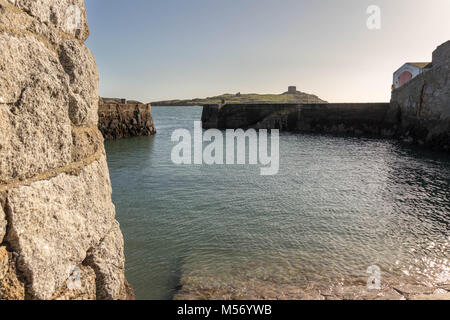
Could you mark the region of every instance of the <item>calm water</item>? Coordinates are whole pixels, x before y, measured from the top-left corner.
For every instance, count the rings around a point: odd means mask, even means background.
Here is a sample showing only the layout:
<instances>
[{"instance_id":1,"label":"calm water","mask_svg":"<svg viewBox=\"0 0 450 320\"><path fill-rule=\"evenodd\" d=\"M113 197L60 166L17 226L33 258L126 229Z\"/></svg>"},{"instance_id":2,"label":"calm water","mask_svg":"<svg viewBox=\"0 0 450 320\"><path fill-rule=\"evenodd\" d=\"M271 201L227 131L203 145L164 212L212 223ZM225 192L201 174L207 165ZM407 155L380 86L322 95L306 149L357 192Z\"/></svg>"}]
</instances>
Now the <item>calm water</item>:
<instances>
[{"instance_id":1,"label":"calm water","mask_svg":"<svg viewBox=\"0 0 450 320\"><path fill-rule=\"evenodd\" d=\"M439 153L420 152L390 141L333 137L327 136L283 134L280 138L280 174L272 177L259 176L259 166L176 166L171 163L170 154L173 145L169 138L175 128L193 129L193 121L201 118L201 108L152 108L158 134L154 137L137 138L106 143L113 188L113 198L125 238L128 279L134 288L139 299L171 299L179 288L180 281L193 287L213 281L215 286L225 288L234 281L264 280L274 286L285 284L332 283L365 277L368 266L377 265L382 269L383 277L430 284L450 281L450 158Z\"/></svg>"}]
</instances>

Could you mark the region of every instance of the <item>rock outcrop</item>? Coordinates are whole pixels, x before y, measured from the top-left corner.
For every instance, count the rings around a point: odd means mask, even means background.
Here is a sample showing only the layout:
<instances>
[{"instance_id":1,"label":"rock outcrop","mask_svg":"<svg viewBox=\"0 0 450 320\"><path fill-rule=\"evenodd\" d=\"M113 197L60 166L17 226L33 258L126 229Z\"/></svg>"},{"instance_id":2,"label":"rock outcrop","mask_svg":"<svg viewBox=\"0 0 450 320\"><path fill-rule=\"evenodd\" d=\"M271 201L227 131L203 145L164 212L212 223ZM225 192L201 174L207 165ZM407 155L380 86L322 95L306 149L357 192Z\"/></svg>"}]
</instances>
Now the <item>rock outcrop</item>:
<instances>
[{"instance_id":1,"label":"rock outcrop","mask_svg":"<svg viewBox=\"0 0 450 320\"><path fill-rule=\"evenodd\" d=\"M404 140L429 146L437 149L450 150L450 41L448 41L436 49L433 54L432 68L407 83L403 86L393 91L391 102L393 108L401 111L401 118L400 129L398 133L400 138Z\"/></svg>"},{"instance_id":2,"label":"rock outcrop","mask_svg":"<svg viewBox=\"0 0 450 320\"><path fill-rule=\"evenodd\" d=\"M156 130L154 126L151 110L151 104L103 104L99 103L99 128L105 139L112 140L140 136L148 136L156 134Z\"/></svg>"},{"instance_id":3,"label":"rock outcrop","mask_svg":"<svg viewBox=\"0 0 450 320\"><path fill-rule=\"evenodd\" d=\"M450 300L450 286L446 284L431 286L415 283L392 282L392 279L384 280L380 290L367 290L367 279L359 278L349 281L334 283L316 283L312 282L304 283L276 283L268 279L250 279L246 277L242 277L225 281L214 278L197 276L188 276L181 279L180 289L175 295L174 300L274 300L292 300L296 301L303 300L386 300Z\"/></svg>"},{"instance_id":4,"label":"rock outcrop","mask_svg":"<svg viewBox=\"0 0 450 320\"><path fill-rule=\"evenodd\" d=\"M111 199L111 186L102 137L98 129L98 74L94 57L84 43L89 33L83 0L0 0L0 230L0 299L124 299L133 297L125 278L124 267L123 239L115 215L115 209Z\"/></svg>"}]
</instances>

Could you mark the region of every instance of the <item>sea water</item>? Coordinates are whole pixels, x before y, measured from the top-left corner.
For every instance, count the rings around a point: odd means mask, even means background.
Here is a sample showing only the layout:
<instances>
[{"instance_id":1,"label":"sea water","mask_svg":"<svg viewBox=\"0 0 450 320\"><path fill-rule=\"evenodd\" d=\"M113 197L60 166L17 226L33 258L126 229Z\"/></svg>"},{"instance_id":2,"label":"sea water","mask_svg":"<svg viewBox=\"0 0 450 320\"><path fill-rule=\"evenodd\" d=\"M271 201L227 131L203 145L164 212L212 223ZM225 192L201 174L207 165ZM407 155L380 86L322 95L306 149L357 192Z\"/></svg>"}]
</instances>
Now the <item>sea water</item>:
<instances>
[{"instance_id":1,"label":"sea water","mask_svg":"<svg viewBox=\"0 0 450 320\"><path fill-rule=\"evenodd\" d=\"M170 299L185 287L216 297L226 297L229 292L237 291L280 290L288 285L302 287L316 283L324 286L369 278L368 267L380 267L382 281L404 281L429 285L450 282L450 159L448 155L403 145L395 141L322 135L280 133L280 167L277 176L260 176L259 167L250 165L216 166L203 165L181 166L171 163L171 152L174 145L171 141L172 131L182 128L193 130L193 123L201 118L201 107L154 107L152 111L158 134L153 136L105 142L113 189L113 198L125 240L126 274L139 299Z\"/></svg>"}]
</instances>

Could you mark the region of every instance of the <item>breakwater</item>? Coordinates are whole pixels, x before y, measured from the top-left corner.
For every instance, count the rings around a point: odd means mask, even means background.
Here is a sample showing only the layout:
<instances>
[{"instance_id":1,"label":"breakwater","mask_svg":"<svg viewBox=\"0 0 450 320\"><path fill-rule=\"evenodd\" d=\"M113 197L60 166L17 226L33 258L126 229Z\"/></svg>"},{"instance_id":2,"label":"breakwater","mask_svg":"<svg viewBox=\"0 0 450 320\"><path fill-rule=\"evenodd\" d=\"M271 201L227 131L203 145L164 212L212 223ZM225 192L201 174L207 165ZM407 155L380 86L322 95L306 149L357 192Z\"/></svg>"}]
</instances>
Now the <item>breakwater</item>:
<instances>
[{"instance_id":1,"label":"breakwater","mask_svg":"<svg viewBox=\"0 0 450 320\"><path fill-rule=\"evenodd\" d=\"M395 133L399 115L398 111L391 108L389 103L361 103L347 104L251 104L231 104L222 106L216 105L205 105L202 116L203 128L210 128L228 129L239 128L272 129L279 129L283 131L314 133L327 133L353 135L357 136L361 135L393 137Z\"/></svg>"},{"instance_id":2,"label":"breakwater","mask_svg":"<svg viewBox=\"0 0 450 320\"><path fill-rule=\"evenodd\" d=\"M151 112L151 104L99 104L99 128L106 140L114 140L138 136L147 136L156 134L156 129L155 129Z\"/></svg>"},{"instance_id":3,"label":"breakwater","mask_svg":"<svg viewBox=\"0 0 450 320\"><path fill-rule=\"evenodd\" d=\"M446 41L433 52L432 67L398 89L393 90L390 103L357 103L303 104L242 104L204 105L202 119L204 128L234 129L238 128L279 129L283 131L338 134L354 136L370 136L395 138L410 143L426 146L437 150L450 151L450 41Z\"/></svg>"}]
</instances>

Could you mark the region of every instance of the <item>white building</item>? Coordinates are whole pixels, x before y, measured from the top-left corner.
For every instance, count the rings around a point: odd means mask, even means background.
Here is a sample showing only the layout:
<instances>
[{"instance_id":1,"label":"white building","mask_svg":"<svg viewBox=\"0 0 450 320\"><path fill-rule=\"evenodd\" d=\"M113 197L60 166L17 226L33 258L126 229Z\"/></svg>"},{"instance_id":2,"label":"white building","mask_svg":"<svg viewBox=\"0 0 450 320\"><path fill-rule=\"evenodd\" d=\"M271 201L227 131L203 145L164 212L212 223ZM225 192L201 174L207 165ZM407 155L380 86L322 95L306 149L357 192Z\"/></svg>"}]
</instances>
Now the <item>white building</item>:
<instances>
[{"instance_id":1,"label":"white building","mask_svg":"<svg viewBox=\"0 0 450 320\"><path fill-rule=\"evenodd\" d=\"M408 62L394 73L393 89L399 88L420 74L426 71L431 68L432 64L428 62Z\"/></svg>"}]
</instances>

